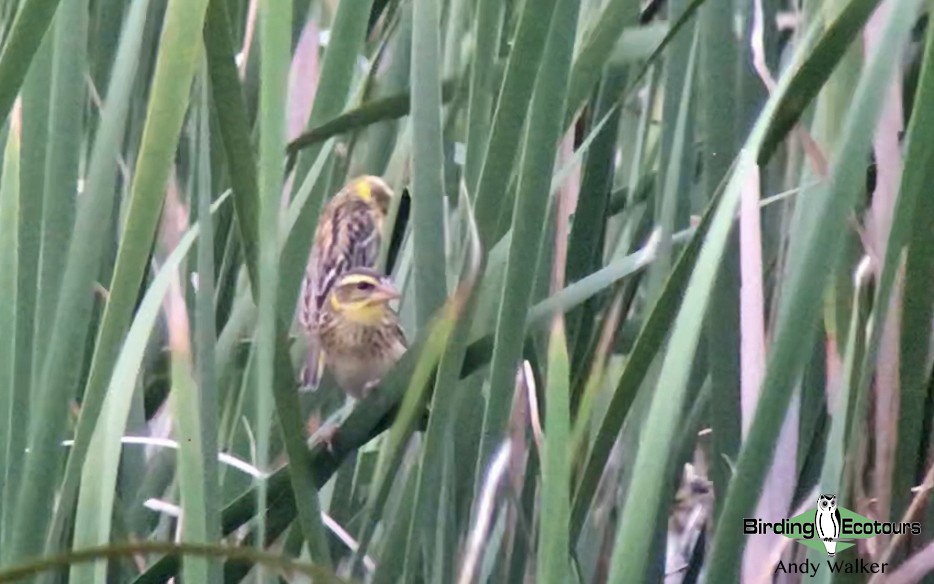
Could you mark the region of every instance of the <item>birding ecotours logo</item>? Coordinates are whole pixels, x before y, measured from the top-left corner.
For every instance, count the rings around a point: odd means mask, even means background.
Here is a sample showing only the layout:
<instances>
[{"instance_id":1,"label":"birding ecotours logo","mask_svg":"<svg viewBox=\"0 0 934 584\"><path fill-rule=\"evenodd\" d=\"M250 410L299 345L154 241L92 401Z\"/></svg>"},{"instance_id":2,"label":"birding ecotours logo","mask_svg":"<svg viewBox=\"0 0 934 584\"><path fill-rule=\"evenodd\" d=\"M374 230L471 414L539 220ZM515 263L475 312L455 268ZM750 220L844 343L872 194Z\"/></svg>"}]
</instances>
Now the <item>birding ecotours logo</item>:
<instances>
[{"instance_id":1,"label":"birding ecotours logo","mask_svg":"<svg viewBox=\"0 0 934 584\"><path fill-rule=\"evenodd\" d=\"M839 509L837 509L836 495L828 495L820 494L818 501L818 506L815 512L814 524L817 533L823 543L829 557L835 556L836 544L841 532L841 514Z\"/></svg>"},{"instance_id":2,"label":"birding ecotours logo","mask_svg":"<svg viewBox=\"0 0 934 584\"><path fill-rule=\"evenodd\" d=\"M832 559L838 553L853 547L856 539L866 539L882 534L897 534L902 533L918 535L922 532L920 522L882 522L871 519L838 505L836 494L819 494L816 509L806 511L794 517L773 523L756 518L744 518L744 533L750 535L772 533L782 535L810 548L826 553Z\"/></svg>"}]
</instances>

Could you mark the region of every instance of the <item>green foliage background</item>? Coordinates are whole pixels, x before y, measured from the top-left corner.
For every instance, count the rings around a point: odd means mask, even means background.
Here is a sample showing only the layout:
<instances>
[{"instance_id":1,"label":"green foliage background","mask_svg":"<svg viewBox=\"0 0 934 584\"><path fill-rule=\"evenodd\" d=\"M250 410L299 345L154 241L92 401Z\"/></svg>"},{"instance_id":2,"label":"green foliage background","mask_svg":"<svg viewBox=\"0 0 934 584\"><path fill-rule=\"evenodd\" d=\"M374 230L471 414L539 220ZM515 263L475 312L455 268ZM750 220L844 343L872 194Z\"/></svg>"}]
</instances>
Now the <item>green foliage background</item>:
<instances>
[{"instance_id":1,"label":"green foliage background","mask_svg":"<svg viewBox=\"0 0 934 584\"><path fill-rule=\"evenodd\" d=\"M931 365L934 253L934 37L930 33L931 0L661 0L43 0L6 0L0 11L0 581L85 582L357 581L378 582L755 582L780 559L801 561L810 552L779 537L743 537L743 517L780 520L812 507L818 492L835 493L849 509L876 520L923 521L921 537L879 537L857 543L859 555L892 564L885 581L914 582L931 571ZM305 445L308 434L344 400L330 384L311 394L295 391L303 344L292 319L321 203L361 173L382 176L398 194L390 214L399 247L384 246L382 263L405 294L399 308L411 349L372 396L358 404L328 447Z\"/></svg>"}]
</instances>

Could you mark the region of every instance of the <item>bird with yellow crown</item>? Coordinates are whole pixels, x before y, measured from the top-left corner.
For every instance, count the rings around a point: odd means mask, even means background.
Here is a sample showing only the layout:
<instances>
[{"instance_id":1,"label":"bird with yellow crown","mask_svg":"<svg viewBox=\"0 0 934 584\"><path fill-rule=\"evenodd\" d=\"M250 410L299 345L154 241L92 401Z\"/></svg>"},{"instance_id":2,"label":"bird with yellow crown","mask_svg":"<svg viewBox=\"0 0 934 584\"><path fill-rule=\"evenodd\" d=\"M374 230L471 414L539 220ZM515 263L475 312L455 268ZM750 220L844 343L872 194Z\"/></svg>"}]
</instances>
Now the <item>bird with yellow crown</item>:
<instances>
[{"instance_id":1,"label":"bird with yellow crown","mask_svg":"<svg viewBox=\"0 0 934 584\"><path fill-rule=\"evenodd\" d=\"M406 340L395 311L388 304L400 295L389 279L375 270L382 242L383 230L393 193L386 183L376 176L365 175L352 180L325 205L318 222L299 300L298 319L307 341L307 354L301 374L302 386L307 389L317 388L324 370L330 371L338 386L354 401L363 397L395 363L406 349Z\"/></svg>"}]
</instances>

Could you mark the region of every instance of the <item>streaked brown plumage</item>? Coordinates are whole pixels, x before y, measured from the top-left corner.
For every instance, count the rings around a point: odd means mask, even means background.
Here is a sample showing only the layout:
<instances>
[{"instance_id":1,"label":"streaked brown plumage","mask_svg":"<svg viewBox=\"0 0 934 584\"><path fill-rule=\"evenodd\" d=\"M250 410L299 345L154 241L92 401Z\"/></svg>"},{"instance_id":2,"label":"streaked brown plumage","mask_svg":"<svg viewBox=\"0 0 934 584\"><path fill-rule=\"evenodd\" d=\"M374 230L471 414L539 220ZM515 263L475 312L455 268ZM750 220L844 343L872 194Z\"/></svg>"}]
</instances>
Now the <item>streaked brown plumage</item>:
<instances>
[{"instance_id":1,"label":"streaked brown plumage","mask_svg":"<svg viewBox=\"0 0 934 584\"><path fill-rule=\"evenodd\" d=\"M353 179L325 205L319 220L305 274L298 313L300 324L306 335L308 346L306 362L302 372L302 382L305 387L316 387L320 379L323 364L319 355L318 320L328 294L341 275L357 267L374 268L377 262L381 243L383 226L393 194L388 185L378 177L366 175Z\"/></svg>"},{"instance_id":2,"label":"streaked brown plumage","mask_svg":"<svg viewBox=\"0 0 934 584\"><path fill-rule=\"evenodd\" d=\"M373 385L390 369L406 350L405 336L396 314L388 304L400 295L389 279L371 269L356 268L343 274L331 290L321 310L318 320L318 336L324 363L342 389L354 399L362 399Z\"/></svg>"}]
</instances>

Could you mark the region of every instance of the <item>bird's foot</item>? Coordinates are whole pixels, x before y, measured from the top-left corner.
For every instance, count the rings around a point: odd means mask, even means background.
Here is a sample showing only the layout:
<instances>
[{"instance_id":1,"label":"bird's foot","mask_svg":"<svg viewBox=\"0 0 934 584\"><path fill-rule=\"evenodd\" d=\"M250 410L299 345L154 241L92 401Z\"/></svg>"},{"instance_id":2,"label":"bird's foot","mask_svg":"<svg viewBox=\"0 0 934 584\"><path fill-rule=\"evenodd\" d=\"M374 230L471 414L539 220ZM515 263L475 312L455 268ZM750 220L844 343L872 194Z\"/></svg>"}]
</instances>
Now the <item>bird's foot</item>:
<instances>
[{"instance_id":1,"label":"bird's foot","mask_svg":"<svg viewBox=\"0 0 934 584\"><path fill-rule=\"evenodd\" d=\"M333 442L337 432L349 416L353 409L354 401L350 399L345 405L327 419L321 425L308 439L307 444L309 449L314 447L316 444L323 443L330 453L334 453Z\"/></svg>"},{"instance_id":2,"label":"bird's foot","mask_svg":"<svg viewBox=\"0 0 934 584\"><path fill-rule=\"evenodd\" d=\"M307 443L309 450L318 444L324 444L328 452L334 454L333 441L336 434L340 427L339 425L327 422L323 425L309 437Z\"/></svg>"}]
</instances>

